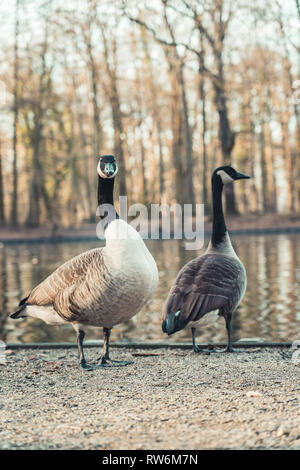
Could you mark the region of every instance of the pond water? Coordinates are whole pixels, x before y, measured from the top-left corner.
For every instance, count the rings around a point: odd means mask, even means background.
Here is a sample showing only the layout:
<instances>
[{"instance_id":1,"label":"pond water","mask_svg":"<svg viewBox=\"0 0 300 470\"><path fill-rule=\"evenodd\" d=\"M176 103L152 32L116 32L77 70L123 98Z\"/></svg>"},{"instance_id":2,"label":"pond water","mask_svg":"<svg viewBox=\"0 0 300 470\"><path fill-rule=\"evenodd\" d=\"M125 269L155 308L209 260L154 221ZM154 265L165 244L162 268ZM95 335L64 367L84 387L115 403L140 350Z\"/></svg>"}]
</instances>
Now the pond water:
<instances>
[{"instance_id":1,"label":"pond water","mask_svg":"<svg viewBox=\"0 0 300 470\"><path fill-rule=\"evenodd\" d=\"M267 341L292 341L300 337L300 235L268 235L232 237L233 245L246 268L248 279L248 287L244 298L234 317L233 326L233 339L254 338L262 338ZM101 243L97 242L71 242L67 243L45 243L10 245L0 245L0 339L9 342L75 342L75 332L71 326L51 327L36 319L13 320L8 318L8 314L14 311L20 299L27 295L30 290L61 264L72 257ZM115 328L112 333L112 340L150 341L190 341L191 337L189 329L179 332L167 339L161 330L162 307L172 284L179 270L186 262L204 252L207 242L202 251L186 251L183 242L177 240L159 241L146 241L149 248L157 262L160 275L159 285L151 301L130 321ZM204 328L198 334L198 342L222 342L227 340L224 321L221 317L215 324ZM87 339L102 339L102 331L97 328L88 328Z\"/></svg>"}]
</instances>

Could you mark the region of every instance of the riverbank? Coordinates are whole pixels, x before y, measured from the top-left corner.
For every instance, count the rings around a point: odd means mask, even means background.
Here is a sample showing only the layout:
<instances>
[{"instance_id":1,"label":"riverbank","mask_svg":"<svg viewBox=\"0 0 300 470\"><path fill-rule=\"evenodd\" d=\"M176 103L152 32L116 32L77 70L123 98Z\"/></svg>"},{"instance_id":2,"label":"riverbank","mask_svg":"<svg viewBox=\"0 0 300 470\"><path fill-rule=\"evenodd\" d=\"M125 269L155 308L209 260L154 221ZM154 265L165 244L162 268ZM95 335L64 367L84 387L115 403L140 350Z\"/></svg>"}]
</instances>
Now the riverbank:
<instances>
[{"instance_id":1,"label":"riverbank","mask_svg":"<svg viewBox=\"0 0 300 470\"><path fill-rule=\"evenodd\" d=\"M197 355L189 351L178 349L157 349L150 351L145 349L113 348L111 352L112 358L133 360L134 364L121 368L100 369L86 372L78 370L76 349L24 349L8 351L6 364L0 366L1 381L0 386L0 448L5 449L239 449L300 449L300 417L299 413L300 383L300 365L282 357L280 348L265 349L255 347L238 354L213 353L209 355ZM96 361L99 352L94 348L86 348L87 360Z\"/></svg>"},{"instance_id":2,"label":"riverbank","mask_svg":"<svg viewBox=\"0 0 300 470\"><path fill-rule=\"evenodd\" d=\"M21 227L14 229L7 227L0 227L0 243L32 242L57 241L75 241L96 240L96 223L94 224L83 224L79 227L59 227L54 229L50 227L44 226L33 228ZM262 215L252 214L247 215L231 217L228 223L228 227L231 234L239 234L280 233L291 232L300 232L300 214L266 214ZM205 219L205 230L206 234L210 234L211 222L207 216Z\"/></svg>"}]
</instances>

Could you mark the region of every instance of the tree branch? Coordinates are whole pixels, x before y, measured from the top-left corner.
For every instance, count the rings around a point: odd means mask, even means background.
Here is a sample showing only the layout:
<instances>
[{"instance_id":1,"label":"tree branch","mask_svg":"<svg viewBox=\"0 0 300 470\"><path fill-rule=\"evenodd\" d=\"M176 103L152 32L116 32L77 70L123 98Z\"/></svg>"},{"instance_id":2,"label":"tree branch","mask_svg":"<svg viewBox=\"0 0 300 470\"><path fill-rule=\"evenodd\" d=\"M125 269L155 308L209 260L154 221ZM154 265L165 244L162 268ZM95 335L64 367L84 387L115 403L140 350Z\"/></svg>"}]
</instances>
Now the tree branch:
<instances>
[{"instance_id":1,"label":"tree branch","mask_svg":"<svg viewBox=\"0 0 300 470\"><path fill-rule=\"evenodd\" d=\"M159 43L168 47L174 47L181 46L185 48L187 50L193 53L199 58L201 57L201 51L199 51L187 44L182 42L177 42L173 40L172 41L168 41L158 36L156 31L150 26L146 23L138 18L133 17L128 13L124 12L124 15L131 21L143 27L149 32L150 32L155 40ZM213 80L217 80L218 78L216 74L215 74L205 66L203 64L203 72L209 75Z\"/></svg>"}]
</instances>

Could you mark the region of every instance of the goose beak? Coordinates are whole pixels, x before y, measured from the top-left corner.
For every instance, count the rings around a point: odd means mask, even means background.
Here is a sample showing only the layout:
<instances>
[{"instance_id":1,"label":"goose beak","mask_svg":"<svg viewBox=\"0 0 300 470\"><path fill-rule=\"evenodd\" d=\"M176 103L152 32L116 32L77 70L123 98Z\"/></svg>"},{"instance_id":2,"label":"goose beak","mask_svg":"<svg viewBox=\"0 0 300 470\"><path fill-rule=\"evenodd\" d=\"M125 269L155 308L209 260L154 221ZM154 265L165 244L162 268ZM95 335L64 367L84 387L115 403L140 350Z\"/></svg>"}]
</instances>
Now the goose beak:
<instances>
[{"instance_id":1,"label":"goose beak","mask_svg":"<svg viewBox=\"0 0 300 470\"><path fill-rule=\"evenodd\" d=\"M234 178L235 180L244 179L250 179L251 177L247 175L240 172L236 172L236 174Z\"/></svg>"}]
</instances>

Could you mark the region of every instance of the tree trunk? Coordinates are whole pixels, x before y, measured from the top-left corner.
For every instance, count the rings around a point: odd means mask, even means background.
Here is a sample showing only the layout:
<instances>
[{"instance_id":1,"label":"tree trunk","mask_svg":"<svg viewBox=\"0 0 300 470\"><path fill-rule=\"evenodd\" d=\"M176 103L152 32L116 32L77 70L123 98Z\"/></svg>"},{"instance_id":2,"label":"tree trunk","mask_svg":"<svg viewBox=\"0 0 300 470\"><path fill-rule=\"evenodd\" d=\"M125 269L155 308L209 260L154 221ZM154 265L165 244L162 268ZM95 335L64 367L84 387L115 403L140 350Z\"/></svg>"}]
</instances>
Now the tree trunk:
<instances>
[{"instance_id":1,"label":"tree trunk","mask_svg":"<svg viewBox=\"0 0 300 470\"><path fill-rule=\"evenodd\" d=\"M285 166L286 172L286 177L288 185L287 209L291 213L295 211L295 195L294 186L295 178L293 157L290 145L289 137L288 120L281 115L281 126L282 140L282 144L284 155Z\"/></svg>"},{"instance_id":2,"label":"tree trunk","mask_svg":"<svg viewBox=\"0 0 300 470\"><path fill-rule=\"evenodd\" d=\"M261 181L262 189L261 187L262 201L262 212L266 212L268 208L267 181L267 170L265 152L265 142L264 125L265 124L261 123L261 130L259 135L260 151L260 160L261 176Z\"/></svg>"},{"instance_id":3,"label":"tree trunk","mask_svg":"<svg viewBox=\"0 0 300 470\"><path fill-rule=\"evenodd\" d=\"M176 69L178 63L174 64L174 56L169 57L171 52L170 48L164 48L165 55L168 63L171 90L170 97L171 126L172 134L172 158L174 170L174 187L175 185L174 196L176 202L182 205L187 202L186 193L186 185L184 179L184 168L182 156L184 154L183 141L183 134L184 128L182 108L182 101L180 85L178 81L178 73Z\"/></svg>"},{"instance_id":4,"label":"tree trunk","mask_svg":"<svg viewBox=\"0 0 300 470\"><path fill-rule=\"evenodd\" d=\"M18 226L18 184L17 155L17 145L18 143L17 138L19 114L19 94L18 90L19 86L19 0L15 0L15 29L14 52L14 92L13 90L14 102L13 111L14 116L13 123L13 187L11 207L10 221L13 226Z\"/></svg>"},{"instance_id":5,"label":"tree trunk","mask_svg":"<svg viewBox=\"0 0 300 470\"><path fill-rule=\"evenodd\" d=\"M2 156L1 141L0 143L0 225L5 225L5 219L4 200L4 184L3 180L2 161Z\"/></svg>"},{"instance_id":6,"label":"tree trunk","mask_svg":"<svg viewBox=\"0 0 300 470\"><path fill-rule=\"evenodd\" d=\"M42 126L39 118L37 118L37 122L35 122L34 136L33 141L33 170L31 183L30 190L30 194L29 211L27 221L27 225L31 227L35 227L39 226L40 222L40 200L42 192L42 174L40 160L40 149Z\"/></svg>"},{"instance_id":7,"label":"tree trunk","mask_svg":"<svg viewBox=\"0 0 300 470\"><path fill-rule=\"evenodd\" d=\"M181 112L173 112L172 125L173 138L172 147L175 175L175 197L177 202L182 205L186 202L185 200L184 193L185 193L183 185L183 168L181 156L182 154L182 123ZM173 97L174 102L173 105L177 109L178 102L174 95Z\"/></svg>"},{"instance_id":8,"label":"tree trunk","mask_svg":"<svg viewBox=\"0 0 300 470\"><path fill-rule=\"evenodd\" d=\"M96 65L93 52L91 35L91 31L92 21L90 17L87 27L87 32L84 31L84 35L88 54L89 63L91 80L92 96L93 111L94 131L94 145L95 157L98 157L100 152L102 138L103 134L101 122L100 117L100 108L98 102L98 77Z\"/></svg>"},{"instance_id":9,"label":"tree trunk","mask_svg":"<svg viewBox=\"0 0 300 470\"><path fill-rule=\"evenodd\" d=\"M201 138L202 142L202 204L207 205L207 211L210 211L210 204L208 207L208 195L207 180L208 182L207 173L207 153L206 138L207 128L206 105L205 87L204 64L204 49L202 34L201 37L201 51L199 57L199 74L200 78L199 91L201 103L202 127L202 134Z\"/></svg>"},{"instance_id":10,"label":"tree trunk","mask_svg":"<svg viewBox=\"0 0 300 470\"><path fill-rule=\"evenodd\" d=\"M159 154L159 188L160 200L162 199L165 191L165 183L164 170L163 155L162 134L162 129L160 117L157 117L157 132L158 136Z\"/></svg>"},{"instance_id":11,"label":"tree trunk","mask_svg":"<svg viewBox=\"0 0 300 470\"><path fill-rule=\"evenodd\" d=\"M147 182L145 172L145 160L146 162L145 153L145 148L143 142L143 136L141 132L140 141L140 146L141 166L141 191L142 201L145 203L149 202L148 201L148 197Z\"/></svg>"},{"instance_id":12,"label":"tree trunk","mask_svg":"<svg viewBox=\"0 0 300 470\"><path fill-rule=\"evenodd\" d=\"M192 143L192 138L190 125L189 120L189 113L186 96L185 84L183 68L184 66L183 62L178 57L179 62L179 82L181 90L181 94L183 113L184 120L185 152L185 166L184 177L186 185L186 199L183 203L192 204L194 208L195 201L193 183L193 174L194 170L193 166Z\"/></svg>"},{"instance_id":13,"label":"tree trunk","mask_svg":"<svg viewBox=\"0 0 300 470\"><path fill-rule=\"evenodd\" d=\"M275 162L274 147L272 139L272 135L271 131L269 122L267 127L268 135L269 147L268 151L269 155L268 156L268 161L269 189L270 191L269 196L270 204L270 208L272 212L276 212L277 210L277 193L275 173Z\"/></svg>"},{"instance_id":14,"label":"tree trunk","mask_svg":"<svg viewBox=\"0 0 300 470\"><path fill-rule=\"evenodd\" d=\"M119 195L127 195L126 184L126 177L125 158L123 145L124 135L122 116L119 99L116 81L115 76L112 85L111 105L113 121L114 133L114 152L118 161L119 173L118 179L119 183Z\"/></svg>"},{"instance_id":15,"label":"tree trunk","mask_svg":"<svg viewBox=\"0 0 300 470\"><path fill-rule=\"evenodd\" d=\"M181 156L177 152L175 159L180 168L180 173L178 172L178 168L176 168L176 172L177 188L182 187L181 193L177 194L177 198L181 194L181 202L194 205L195 200L194 196L193 177L194 167L193 169L192 138L189 120L189 113L187 101L184 74L184 62L177 51L176 47L172 47L172 59L176 66L170 64L170 58L168 52L166 53L169 63L170 71L174 66L174 71L176 75L176 79L180 88L179 92L182 105L178 107L178 113L180 113L178 132L178 140L176 146L176 153L183 144L185 148L185 161L183 161ZM173 29L169 21L167 11L167 0L162 0L164 15L164 20L173 43L176 44L176 40ZM184 138L179 134L183 133ZM179 158L181 161L179 164Z\"/></svg>"},{"instance_id":16,"label":"tree trunk","mask_svg":"<svg viewBox=\"0 0 300 470\"><path fill-rule=\"evenodd\" d=\"M224 165L231 165L231 153L234 146L235 140L235 135L231 130L229 122L226 98L224 90L218 84L214 84L215 94L217 109L219 117L219 137L220 143L223 162ZM227 213L233 214L237 213L234 189L234 187L232 183L225 185L225 193L226 209Z\"/></svg>"},{"instance_id":17,"label":"tree trunk","mask_svg":"<svg viewBox=\"0 0 300 470\"><path fill-rule=\"evenodd\" d=\"M83 164L83 175L84 185L86 193L87 203L87 218L91 221L95 220L95 206L92 202L92 195L90 179L89 174L89 154L87 148L87 142L85 133L84 128L84 118L82 112L80 108L80 103L76 91L78 86L75 74L73 72L72 77L73 84L75 99L74 97L75 104L75 108L77 116L78 128L79 128L80 144L81 149Z\"/></svg>"},{"instance_id":18,"label":"tree trunk","mask_svg":"<svg viewBox=\"0 0 300 470\"><path fill-rule=\"evenodd\" d=\"M32 140L33 154L33 171L30 192L29 211L26 224L32 227L37 227L40 223L40 199L45 189L43 186L44 184L42 163L40 159L40 150L42 138L42 131L44 127L43 119L46 107L45 102L46 95L50 92L51 84L51 76L50 72L47 68L46 60L46 56L48 49L48 32L49 20L48 13L47 11L45 22L45 34L40 57L42 65L42 69L39 79L39 88L34 110L34 124Z\"/></svg>"},{"instance_id":19,"label":"tree trunk","mask_svg":"<svg viewBox=\"0 0 300 470\"><path fill-rule=\"evenodd\" d=\"M161 120L160 111L158 104L157 96L158 90L155 89L155 86L152 68L151 57L149 52L149 48L146 37L145 33L145 29L142 27L140 28L141 34L143 47L145 54L145 61L148 68L148 72L150 76L151 99L152 107L151 112L153 121L155 124L157 135L158 144L159 152L159 163L158 167L159 173L158 177L159 183L159 193L160 197L156 202L160 202L162 199L164 194L165 188L164 166L163 161L163 154L162 131L162 124Z\"/></svg>"},{"instance_id":20,"label":"tree trunk","mask_svg":"<svg viewBox=\"0 0 300 470\"><path fill-rule=\"evenodd\" d=\"M142 81L140 75L139 70L136 66L135 74L136 72L135 91L135 98L137 105L137 128L139 131L139 135L138 139L139 143L140 165L140 191L139 198L140 196L140 201L147 204L148 200L148 192L146 176L146 155L144 143L143 126L143 96L141 96L141 89ZM136 48L135 51L136 54Z\"/></svg>"},{"instance_id":21,"label":"tree trunk","mask_svg":"<svg viewBox=\"0 0 300 470\"><path fill-rule=\"evenodd\" d=\"M213 83L215 94L215 101L219 118L219 138L223 162L224 165L231 165L231 155L235 142L235 135L232 131L230 125L228 114L226 93L225 92L225 83L223 73L223 69L222 52L219 52L216 58L218 65L218 76L214 78ZM236 214L237 212L234 189L233 183L225 185L225 190L226 212L232 214Z\"/></svg>"}]
</instances>

